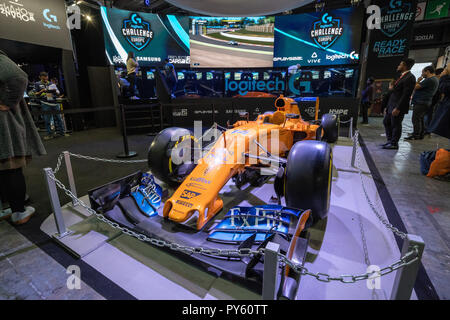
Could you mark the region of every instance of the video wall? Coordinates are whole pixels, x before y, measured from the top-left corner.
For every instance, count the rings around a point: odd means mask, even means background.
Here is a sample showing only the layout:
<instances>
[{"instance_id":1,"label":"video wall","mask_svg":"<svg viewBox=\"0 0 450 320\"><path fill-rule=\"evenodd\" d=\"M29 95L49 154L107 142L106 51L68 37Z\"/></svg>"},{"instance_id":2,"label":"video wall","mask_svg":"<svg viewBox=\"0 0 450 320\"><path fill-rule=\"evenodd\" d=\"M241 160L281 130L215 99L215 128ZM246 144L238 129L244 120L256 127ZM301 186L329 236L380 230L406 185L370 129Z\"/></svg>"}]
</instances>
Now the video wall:
<instances>
[{"instance_id":1,"label":"video wall","mask_svg":"<svg viewBox=\"0 0 450 320\"><path fill-rule=\"evenodd\" d=\"M123 10L101 7L102 24L104 33L106 53L110 62L115 65L124 64L127 59L128 52L133 51L140 66L151 66L160 65L167 57L174 65L190 65L188 25L189 18L184 16L162 15L132 12Z\"/></svg>"},{"instance_id":2,"label":"video wall","mask_svg":"<svg viewBox=\"0 0 450 320\"><path fill-rule=\"evenodd\" d=\"M102 7L102 17L107 55L113 65L125 63L128 51L134 51L141 66L150 66L161 65L166 57L175 65L194 68L258 68L287 67L299 64L306 67L347 65L358 64L361 39L361 32L364 13L362 8L348 8L319 12L271 17L238 17L164 16L153 14L132 12Z\"/></svg>"},{"instance_id":3,"label":"video wall","mask_svg":"<svg viewBox=\"0 0 450 320\"><path fill-rule=\"evenodd\" d=\"M338 65L359 63L359 55L363 17L362 8L346 8L325 12L318 12L295 15L276 16L274 60L274 67L287 67L297 63L303 66Z\"/></svg>"},{"instance_id":4,"label":"video wall","mask_svg":"<svg viewBox=\"0 0 450 320\"><path fill-rule=\"evenodd\" d=\"M273 63L274 41L274 17L190 17L190 45L191 67L198 68L205 68L248 67L252 68L263 67L272 67Z\"/></svg>"}]
</instances>

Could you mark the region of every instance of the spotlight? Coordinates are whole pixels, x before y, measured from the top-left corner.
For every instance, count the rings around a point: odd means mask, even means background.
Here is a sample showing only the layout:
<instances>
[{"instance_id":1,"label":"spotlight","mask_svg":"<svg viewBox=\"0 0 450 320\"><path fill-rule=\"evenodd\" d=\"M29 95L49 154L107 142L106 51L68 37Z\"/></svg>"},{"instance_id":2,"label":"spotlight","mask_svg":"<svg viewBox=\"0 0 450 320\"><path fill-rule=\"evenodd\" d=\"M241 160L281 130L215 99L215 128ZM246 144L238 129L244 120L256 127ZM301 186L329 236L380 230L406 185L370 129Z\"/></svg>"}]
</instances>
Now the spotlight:
<instances>
[{"instance_id":1,"label":"spotlight","mask_svg":"<svg viewBox=\"0 0 450 320\"><path fill-rule=\"evenodd\" d=\"M325 0L316 0L315 6L316 12L319 12L324 10L325 6Z\"/></svg>"},{"instance_id":2,"label":"spotlight","mask_svg":"<svg viewBox=\"0 0 450 320\"><path fill-rule=\"evenodd\" d=\"M359 4L363 1L361 0L350 0L351 5L357 7L355 6L359 6Z\"/></svg>"},{"instance_id":3,"label":"spotlight","mask_svg":"<svg viewBox=\"0 0 450 320\"><path fill-rule=\"evenodd\" d=\"M92 17L90 15L86 15L85 17L88 21L92 21Z\"/></svg>"}]
</instances>

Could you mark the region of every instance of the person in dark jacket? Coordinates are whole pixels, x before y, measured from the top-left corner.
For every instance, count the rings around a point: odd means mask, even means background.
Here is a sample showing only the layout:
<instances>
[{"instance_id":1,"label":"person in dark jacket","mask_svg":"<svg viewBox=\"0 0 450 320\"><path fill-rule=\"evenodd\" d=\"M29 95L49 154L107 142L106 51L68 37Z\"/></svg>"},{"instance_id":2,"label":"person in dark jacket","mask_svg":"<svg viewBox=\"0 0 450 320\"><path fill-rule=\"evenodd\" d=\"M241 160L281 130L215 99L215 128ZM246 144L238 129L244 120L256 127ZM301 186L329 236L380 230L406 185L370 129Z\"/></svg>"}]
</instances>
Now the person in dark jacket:
<instances>
[{"instance_id":1,"label":"person in dark jacket","mask_svg":"<svg viewBox=\"0 0 450 320\"><path fill-rule=\"evenodd\" d=\"M31 159L32 153L42 155L46 153L26 103L23 98L28 82L27 74L18 67L12 60L8 58L4 52L0 50L0 162L0 183L1 193L10 204L10 210L0 210L0 220L10 218L14 224L22 224L27 222L34 213L35 209L29 206L25 207L26 189L25 180L22 169Z\"/></svg>"},{"instance_id":2,"label":"person in dark jacket","mask_svg":"<svg viewBox=\"0 0 450 320\"><path fill-rule=\"evenodd\" d=\"M436 107L440 101L442 97L442 96L438 89L434 96L433 95L432 103L431 107L428 110L424 120L425 130L424 136L429 135L432 133L428 132L428 128L431 123ZM444 68L437 68L435 72L435 74L438 80L439 80L441 74L444 70Z\"/></svg>"},{"instance_id":3,"label":"person in dark jacket","mask_svg":"<svg viewBox=\"0 0 450 320\"><path fill-rule=\"evenodd\" d=\"M450 139L450 62L441 74L439 84L439 91L442 96L442 100L438 104L436 107L435 113L430 125L428 128L428 131L446 138Z\"/></svg>"},{"instance_id":4,"label":"person in dark jacket","mask_svg":"<svg viewBox=\"0 0 450 320\"><path fill-rule=\"evenodd\" d=\"M387 104L387 108L383 123L385 128L387 141L386 143L382 145L383 149L392 149L397 150L399 141L402 133L402 123L405 114L409 112L410 99L416 83L416 78L410 71L416 62L410 58L402 60L396 70L401 73L400 77L396 80Z\"/></svg>"},{"instance_id":5,"label":"person in dark jacket","mask_svg":"<svg viewBox=\"0 0 450 320\"><path fill-rule=\"evenodd\" d=\"M391 80L388 87L388 91L384 94L383 94L381 102L381 111L384 116L386 113L387 107L390 97L390 96L392 93L393 87L394 89L395 80Z\"/></svg>"},{"instance_id":6,"label":"person in dark jacket","mask_svg":"<svg viewBox=\"0 0 450 320\"><path fill-rule=\"evenodd\" d=\"M422 76L418 78L413 95L411 101L411 105L413 108L413 114L412 118L413 128L413 132L404 140L420 140L424 138L425 132L424 118L432 104L432 100L438 89L439 81L435 74L435 70L433 66L426 66L422 71Z\"/></svg>"},{"instance_id":7,"label":"person in dark jacket","mask_svg":"<svg viewBox=\"0 0 450 320\"><path fill-rule=\"evenodd\" d=\"M363 120L360 124L368 124L368 110L371 104L373 99L374 83L375 81L373 77L369 77L367 81L367 83L366 88L362 91L361 106L361 110L360 110Z\"/></svg>"}]
</instances>

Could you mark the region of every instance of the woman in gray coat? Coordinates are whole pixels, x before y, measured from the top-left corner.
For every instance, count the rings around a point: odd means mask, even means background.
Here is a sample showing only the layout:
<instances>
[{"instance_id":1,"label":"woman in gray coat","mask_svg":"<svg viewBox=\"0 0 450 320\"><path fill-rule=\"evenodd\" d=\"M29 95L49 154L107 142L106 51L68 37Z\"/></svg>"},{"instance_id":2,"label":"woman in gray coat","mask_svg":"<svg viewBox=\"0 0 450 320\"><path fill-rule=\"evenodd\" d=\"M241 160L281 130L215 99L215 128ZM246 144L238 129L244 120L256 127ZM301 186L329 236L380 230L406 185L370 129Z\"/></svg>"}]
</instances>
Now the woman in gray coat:
<instances>
[{"instance_id":1,"label":"woman in gray coat","mask_svg":"<svg viewBox=\"0 0 450 320\"><path fill-rule=\"evenodd\" d=\"M26 189L25 180L22 169L31 159L32 154L44 155L46 152L37 131L23 96L28 84L28 79L27 74L18 67L12 60L8 58L4 52L0 50L0 186L2 195L9 201L11 209L0 211L0 219L5 219L11 217L12 222L16 224L22 224L27 222L33 214L35 210L31 207L25 207L25 201Z\"/></svg>"}]
</instances>

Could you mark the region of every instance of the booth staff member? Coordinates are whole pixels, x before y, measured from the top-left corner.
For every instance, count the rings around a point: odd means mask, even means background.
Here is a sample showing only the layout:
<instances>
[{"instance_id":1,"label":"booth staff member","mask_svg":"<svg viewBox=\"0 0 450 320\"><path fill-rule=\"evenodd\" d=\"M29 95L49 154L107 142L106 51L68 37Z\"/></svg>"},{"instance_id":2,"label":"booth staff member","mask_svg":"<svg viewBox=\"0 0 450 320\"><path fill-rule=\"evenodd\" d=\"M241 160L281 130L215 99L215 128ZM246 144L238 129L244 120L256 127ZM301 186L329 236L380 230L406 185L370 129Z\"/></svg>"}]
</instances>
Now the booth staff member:
<instances>
[{"instance_id":1,"label":"booth staff member","mask_svg":"<svg viewBox=\"0 0 450 320\"><path fill-rule=\"evenodd\" d=\"M401 72L399 79L395 82L394 87L388 101L386 114L383 122L386 132L387 143L382 145L383 149L398 149L398 142L400 139L402 132L402 123L405 114L409 113L409 102L416 83L416 78L410 71L415 64L415 60L407 58L402 61L397 68L397 71Z\"/></svg>"},{"instance_id":2,"label":"booth staff member","mask_svg":"<svg viewBox=\"0 0 450 320\"><path fill-rule=\"evenodd\" d=\"M426 66L422 71L422 76L418 78L414 93L411 101L411 105L413 108L413 114L412 119L414 130L405 140L420 140L424 138L425 131L424 126L424 118L429 108L431 108L433 98L436 93L438 89L439 81L435 75L435 70L433 66Z\"/></svg>"},{"instance_id":3,"label":"booth staff member","mask_svg":"<svg viewBox=\"0 0 450 320\"><path fill-rule=\"evenodd\" d=\"M136 100L139 99L135 94L136 78L136 73L139 66L135 59L134 52L130 52L129 51L126 66L127 64L127 76L129 84L129 94L131 97L130 99Z\"/></svg>"},{"instance_id":4,"label":"booth staff member","mask_svg":"<svg viewBox=\"0 0 450 320\"><path fill-rule=\"evenodd\" d=\"M0 220L6 219L10 217L13 223L18 224L26 223L34 213L35 209L29 206L25 207L26 187L25 180L22 169L31 159L32 153L43 155L46 153L39 136L28 108L23 98L28 83L27 74L20 69L13 61L8 58L4 52L0 50L0 162L0 183L1 193L10 204L11 209L0 211Z\"/></svg>"},{"instance_id":5,"label":"booth staff member","mask_svg":"<svg viewBox=\"0 0 450 320\"><path fill-rule=\"evenodd\" d=\"M166 80L168 86L171 94L171 98L175 98L175 94L177 82L177 77L174 65L170 63L168 58L165 59L164 73Z\"/></svg>"},{"instance_id":6,"label":"booth staff member","mask_svg":"<svg viewBox=\"0 0 450 320\"><path fill-rule=\"evenodd\" d=\"M439 91L442 96L442 98L436 107L435 113L431 123L428 129L428 131L446 138L450 139L450 62L444 69L440 76L439 85Z\"/></svg>"},{"instance_id":7,"label":"booth staff member","mask_svg":"<svg viewBox=\"0 0 450 320\"><path fill-rule=\"evenodd\" d=\"M60 105L56 102L56 98L55 96L61 94L55 85L48 81L48 72L40 72L40 81L35 84L35 88L34 90L36 98L40 99L41 106L41 110L45 112L48 111L61 111ZM60 136L65 136L64 127L61 114L44 114L43 116L47 132L47 135L42 139L47 140L54 138L55 133L51 127L51 123L53 118L56 130L56 134Z\"/></svg>"},{"instance_id":8,"label":"booth staff member","mask_svg":"<svg viewBox=\"0 0 450 320\"><path fill-rule=\"evenodd\" d=\"M373 77L369 77L367 81L367 85L365 89L364 89L362 93L361 108L362 119L363 118L362 124L368 124L368 110L372 102L373 98L374 81L375 81Z\"/></svg>"}]
</instances>

